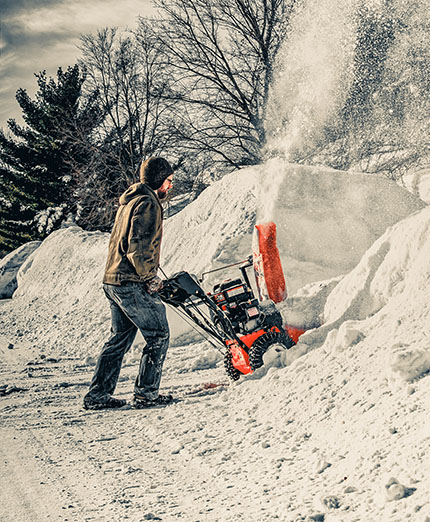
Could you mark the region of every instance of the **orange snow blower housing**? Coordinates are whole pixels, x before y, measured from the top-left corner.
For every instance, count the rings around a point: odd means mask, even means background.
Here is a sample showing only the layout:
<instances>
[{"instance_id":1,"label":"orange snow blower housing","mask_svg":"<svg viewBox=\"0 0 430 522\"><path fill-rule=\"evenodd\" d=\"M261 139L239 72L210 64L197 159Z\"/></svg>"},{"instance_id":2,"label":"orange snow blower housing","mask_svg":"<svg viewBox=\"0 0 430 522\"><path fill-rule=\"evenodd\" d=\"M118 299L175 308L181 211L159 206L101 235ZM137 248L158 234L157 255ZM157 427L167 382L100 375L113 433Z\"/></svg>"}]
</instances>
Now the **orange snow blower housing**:
<instances>
[{"instance_id":1,"label":"orange snow blower housing","mask_svg":"<svg viewBox=\"0 0 430 522\"><path fill-rule=\"evenodd\" d=\"M270 299L277 304L285 300L288 296L284 274L277 244L276 226L274 222L269 222L262 224L256 224L253 243L253 260L260 300L266 299ZM294 326L286 324L284 326L290 338L297 344L299 338L305 331L304 329Z\"/></svg>"},{"instance_id":2,"label":"orange snow blower housing","mask_svg":"<svg viewBox=\"0 0 430 522\"><path fill-rule=\"evenodd\" d=\"M239 379L241 375L248 374L263 365L263 355L269 348L276 346L286 349L297 343L299 336L305 331L283 323L283 319L275 304L283 301L288 296L278 249L276 245L276 226L273 222L257 225L253 243L253 255L243 262L227 266L238 265L243 278L229 279L215 285L212 292L205 292L200 284L207 273L229 268L226 266L203 274L199 281L186 272L180 272L165 281L160 296L165 302L177 308L192 320L197 327L221 346L227 373L234 380ZM259 299L255 297L246 269L253 267ZM202 311L202 305L207 309Z\"/></svg>"}]
</instances>

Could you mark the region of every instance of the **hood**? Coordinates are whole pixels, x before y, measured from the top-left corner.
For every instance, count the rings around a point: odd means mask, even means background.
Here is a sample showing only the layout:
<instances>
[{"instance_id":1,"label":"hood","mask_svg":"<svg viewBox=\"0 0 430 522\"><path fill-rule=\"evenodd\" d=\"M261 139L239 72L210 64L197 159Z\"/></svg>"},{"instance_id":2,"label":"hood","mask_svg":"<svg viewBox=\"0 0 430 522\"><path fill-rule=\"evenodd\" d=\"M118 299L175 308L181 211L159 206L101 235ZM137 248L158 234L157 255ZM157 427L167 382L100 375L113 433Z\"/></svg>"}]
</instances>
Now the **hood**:
<instances>
[{"instance_id":1,"label":"hood","mask_svg":"<svg viewBox=\"0 0 430 522\"><path fill-rule=\"evenodd\" d=\"M169 175L173 174L173 170L171 166L168 161L163 158L159 157L151 157L146 160L141 164L140 171L140 181L155 190L161 187L164 181Z\"/></svg>"},{"instance_id":2,"label":"hood","mask_svg":"<svg viewBox=\"0 0 430 522\"><path fill-rule=\"evenodd\" d=\"M133 199L138 196L145 195L152 197L155 197L158 202L158 197L155 191L151 189L148 185L141 183L137 183L132 185L120 196L119 201L120 205L125 205L129 203Z\"/></svg>"}]
</instances>

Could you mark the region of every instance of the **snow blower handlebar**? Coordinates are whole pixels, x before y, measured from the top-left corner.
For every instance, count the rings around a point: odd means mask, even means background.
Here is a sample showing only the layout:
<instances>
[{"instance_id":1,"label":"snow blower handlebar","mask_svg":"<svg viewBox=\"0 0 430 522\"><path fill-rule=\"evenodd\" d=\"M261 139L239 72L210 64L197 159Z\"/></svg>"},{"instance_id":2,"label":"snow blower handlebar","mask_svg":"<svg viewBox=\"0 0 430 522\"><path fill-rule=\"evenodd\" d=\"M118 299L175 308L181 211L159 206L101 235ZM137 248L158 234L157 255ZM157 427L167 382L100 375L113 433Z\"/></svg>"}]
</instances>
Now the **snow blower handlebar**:
<instances>
[{"instance_id":1,"label":"snow blower handlebar","mask_svg":"<svg viewBox=\"0 0 430 522\"><path fill-rule=\"evenodd\" d=\"M163 287L159 293L160 298L166 303L176 308L180 308L195 324L218 341L225 348L225 341L231 339L237 342L241 346L245 346L236 333L231 322L224 312L220 309L206 293L197 281L188 272L180 272L163 281ZM200 305L205 305L209 311L210 318L199 309Z\"/></svg>"},{"instance_id":2,"label":"snow blower handlebar","mask_svg":"<svg viewBox=\"0 0 430 522\"><path fill-rule=\"evenodd\" d=\"M246 272L246 268L253 266L253 257L251 254L247 259L236 263L234 263L208 271L202 273L199 279L199 282L203 282L205 276L211 273L227 269L227 268L240 265L240 269L244 278L245 282L250 286L249 279Z\"/></svg>"},{"instance_id":3,"label":"snow blower handlebar","mask_svg":"<svg viewBox=\"0 0 430 522\"><path fill-rule=\"evenodd\" d=\"M204 298L206 295L204 291L201 287L189 273L185 272L180 272L163 281L163 287L159 293L159 294L163 301L174 306L179 306L185 303L186 300L193 297L196 298Z\"/></svg>"}]
</instances>

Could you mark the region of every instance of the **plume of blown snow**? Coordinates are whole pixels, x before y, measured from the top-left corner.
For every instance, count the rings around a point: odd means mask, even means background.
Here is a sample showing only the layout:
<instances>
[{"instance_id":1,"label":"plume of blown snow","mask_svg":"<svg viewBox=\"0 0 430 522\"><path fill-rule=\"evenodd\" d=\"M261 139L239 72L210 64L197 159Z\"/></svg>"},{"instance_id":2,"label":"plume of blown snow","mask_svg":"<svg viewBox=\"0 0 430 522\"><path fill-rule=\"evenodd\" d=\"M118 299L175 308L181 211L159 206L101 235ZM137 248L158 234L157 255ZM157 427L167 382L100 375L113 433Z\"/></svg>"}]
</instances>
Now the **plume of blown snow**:
<instances>
[{"instance_id":1,"label":"plume of blown snow","mask_svg":"<svg viewBox=\"0 0 430 522\"><path fill-rule=\"evenodd\" d=\"M353 14L358 4L357 0L338 2L331 0L313 0L304 4L296 13L291 22L291 32L278 56L277 73L269 99L266 123L268 138L268 151L284 154L287 159L293 159L295 151L301 151L313 144L324 125L329 119L342 105L352 80L350 66L354 52L356 28Z\"/></svg>"}]
</instances>

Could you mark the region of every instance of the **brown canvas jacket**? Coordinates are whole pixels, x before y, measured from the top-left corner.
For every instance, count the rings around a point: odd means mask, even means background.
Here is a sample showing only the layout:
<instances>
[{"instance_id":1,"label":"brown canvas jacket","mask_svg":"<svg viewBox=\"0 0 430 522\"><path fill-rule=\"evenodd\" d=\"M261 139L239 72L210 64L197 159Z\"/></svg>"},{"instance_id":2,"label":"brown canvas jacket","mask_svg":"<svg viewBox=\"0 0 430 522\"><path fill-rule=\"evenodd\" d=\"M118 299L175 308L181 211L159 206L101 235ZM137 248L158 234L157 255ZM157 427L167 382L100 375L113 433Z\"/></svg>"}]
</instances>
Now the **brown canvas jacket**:
<instances>
[{"instance_id":1,"label":"brown canvas jacket","mask_svg":"<svg viewBox=\"0 0 430 522\"><path fill-rule=\"evenodd\" d=\"M103 282L109 284L119 285L127 281L144 282L156 276L159 264L162 230L163 210L157 194L147 184L137 183L128 188L119 199L120 206L117 212L109 243L108 255Z\"/></svg>"}]
</instances>

